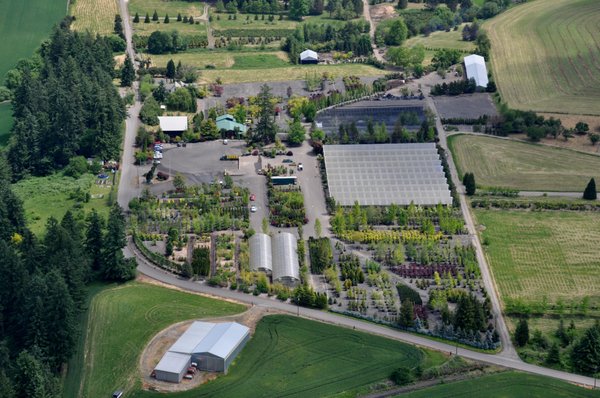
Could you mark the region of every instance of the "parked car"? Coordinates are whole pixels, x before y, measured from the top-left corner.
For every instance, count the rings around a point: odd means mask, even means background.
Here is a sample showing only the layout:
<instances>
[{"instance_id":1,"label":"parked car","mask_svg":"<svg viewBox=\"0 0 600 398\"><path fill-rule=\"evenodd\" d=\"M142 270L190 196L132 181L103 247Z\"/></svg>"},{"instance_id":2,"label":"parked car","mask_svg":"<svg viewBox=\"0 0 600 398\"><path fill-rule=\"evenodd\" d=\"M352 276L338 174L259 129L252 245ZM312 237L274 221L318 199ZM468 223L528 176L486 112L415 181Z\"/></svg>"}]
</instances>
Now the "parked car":
<instances>
[{"instance_id":1,"label":"parked car","mask_svg":"<svg viewBox=\"0 0 600 398\"><path fill-rule=\"evenodd\" d=\"M288 158L284 159L283 159L282 163L293 163L293 160Z\"/></svg>"},{"instance_id":2,"label":"parked car","mask_svg":"<svg viewBox=\"0 0 600 398\"><path fill-rule=\"evenodd\" d=\"M197 368L198 366L199 365L195 362L192 362L191 365L192 367Z\"/></svg>"},{"instance_id":3,"label":"parked car","mask_svg":"<svg viewBox=\"0 0 600 398\"><path fill-rule=\"evenodd\" d=\"M196 370L196 368L194 367L190 367L187 369L187 373L190 374L195 374Z\"/></svg>"},{"instance_id":4,"label":"parked car","mask_svg":"<svg viewBox=\"0 0 600 398\"><path fill-rule=\"evenodd\" d=\"M251 194L249 198L251 200L249 201L254 201L256 200L256 196L255 194Z\"/></svg>"},{"instance_id":5,"label":"parked car","mask_svg":"<svg viewBox=\"0 0 600 398\"><path fill-rule=\"evenodd\" d=\"M223 142L224 145L228 145L228 139L224 139Z\"/></svg>"},{"instance_id":6,"label":"parked car","mask_svg":"<svg viewBox=\"0 0 600 398\"><path fill-rule=\"evenodd\" d=\"M121 398L123 395L123 391L121 390L117 390L119 391L115 391L112 395L112 398Z\"/></svg>"},{"instance_id":7,"label":"parked car","mask_svg":"<svg viewBox=\"0 0 600 398\"><path fill-rule=\"evenodd\" d=\"M253 206L250 207L250 211L253 213L255 213L257 211L257 207L253 205Z\"/></svg>"},{"instance_id":8,"label":"parked car","mask_svg":"<svg viewBox=\"0 0 600 398\"><path fill-rule=\"evenodd\" d=\"M193 375L189 374L185 374L187 375L184 375L184 379L188 379L189 380L193 379Z\"/></svg>"},{"instance_id":9,"label":"parked car","mask_svg":"<svg viewBox=\"0 0 600 398\"><path fill-rule=\"evenodd\" d=\"M302 171L303 169L303 164L301 163L299 163L297 167L299 171Z\"/></svg>"}]
</instances>

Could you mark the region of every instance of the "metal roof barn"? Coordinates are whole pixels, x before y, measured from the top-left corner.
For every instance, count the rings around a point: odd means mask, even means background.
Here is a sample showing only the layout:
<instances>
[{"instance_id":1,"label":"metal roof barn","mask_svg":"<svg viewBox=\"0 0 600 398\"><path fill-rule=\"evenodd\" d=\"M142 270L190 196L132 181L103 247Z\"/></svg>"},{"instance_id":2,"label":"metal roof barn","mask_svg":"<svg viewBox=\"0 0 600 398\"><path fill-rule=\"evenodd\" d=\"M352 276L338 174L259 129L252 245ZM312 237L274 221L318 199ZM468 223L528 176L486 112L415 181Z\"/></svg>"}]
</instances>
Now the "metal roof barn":
<instances>
[{"instance_id":1,"label":"metal roof barn","mask_svg":"<svg viewBox=\"0 0 600 398\"><path fill-rule=\"evenodd\" d=\"M215 323L195 321L190 326L165 354L155 369L157 373L157 379L168 381L179 382L185 373L185 371L191 362L197 362L199 370L226 373L231 363L243 348L250 337L249 327L233 322ZM185 358L187 365L181 374L181 368Z\"/></svg>"},{"instance_id":2,"label":"metal roof barn","mask_svg":"<svg viewBox=\"0 0 600 398\"><path fill-rule=\"evenodd\" d=\"M163 132L182 132L187 130L188 126L188 120L187 116L158 116L160 127Z\"/></svg>"},{"instance_id":3,"label":"metal roof barn","mask_svg":"<svg viewBox=\"0 0 600 398\"><path fill-rule=\"evenodd\" d=\"M393 204L408 205L412 202L417 205L448 205L452 204L452 198L435 144L431 143L421 143L417 144L381 144L359 145L325 145L323 150L329 190L330 195L342 206L350 206L357 202L362 206L373 205L385 206Z\"/></svg>"},{"instance_id":4,"label":"metal roof barn","mask_svg":"<svg viewBox=\"0 0 600 398\"><path fill-rule=\"evenodd\" d=\"M191 355L167 351L155 368L156 378L158 380L172 382L176 383L180 382L191 364Z\"/></svg>"},{"instance_id":5,"label":"metal roof barn","mask_svg":"<svg viewBox=\"0 0 600 398\"><path fill-rule=\"evenodd\" d=\"M464 57L464 61L467 79L473 78L477 86L480 87L486 88L488 84L488 79L487 70L484 57L475 54Z\"/></svg>"},{"instance_id":6,"label":"metal roof barn","mask_svg":"<svg viewBox=\"0 0 600 398\"><path fill-rule=\"evenodd\" d=\"M297 249L297 242L295 237L293 234L286 232L279 232L273 236L272 241L273 282L280 282L286 284L293 285L300 281L298 256Z\"/></svg>"},{"instance_id":7,"label":"metal roof barn","mask_svg":"<svg viewBox=\"0 0 600 398\"><path fill-rule=\"evenodd\" d=\"M271 274L273 269L272 264L272 258L271 237L263 233L256 233L249 239L250 261L250 269L254 271L259 271L264 272L269 275Z\"/></svg>"}]
</instances>

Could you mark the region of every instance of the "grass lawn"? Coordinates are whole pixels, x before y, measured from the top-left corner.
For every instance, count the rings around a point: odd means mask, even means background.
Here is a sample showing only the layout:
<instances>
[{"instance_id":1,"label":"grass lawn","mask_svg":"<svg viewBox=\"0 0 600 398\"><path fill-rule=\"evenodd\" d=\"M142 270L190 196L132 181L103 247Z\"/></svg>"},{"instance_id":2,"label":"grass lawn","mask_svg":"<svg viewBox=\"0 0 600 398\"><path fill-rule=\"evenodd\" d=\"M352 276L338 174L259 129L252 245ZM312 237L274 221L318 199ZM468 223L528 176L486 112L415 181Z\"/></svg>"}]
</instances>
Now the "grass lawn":
<instances>
[{"instance_id":1,"label":"grass lawn","mask_svg":"<svg viewBox=\"0 0 600 398\"><path fill-rule=\"evenodd\" d=\"M560 301L568 304L572 302L578 305L587 296L591 308L600 304L600 291L597 287L600 283L600 258L598 254L598 242L600 242L600 214L592 212L550 211L491 210L473 209L477 222L486 228L481 232L485 252L502 299L506 305L519 300L527 304L541 303L545 298L550 306Z\"/></svg>"},{"instance_id":2,"label":"grass lawn","mask_svg":"<svg viewBox=\"0 0 600 398\"><path fill-rule=\"evenodd\" d=\"M143 349L150 339L159 331L172 324L183 320L230 315L244 311L244 306L147 284L134 282L101 291L92 299L88 314L88 326L85 346L83 374L81 378L82 389L78 396L92 398L105 396L114 390L123 388L126 392L140 387L138 360Z\"/></svg>"},{"instance_id":3,"label":"grass lawn","mask_svg":"<svg viewBox=\"0 0 600 398\"><path fill-rule=\"evenodd\" d=\"M95 34L101 34L103 35L112 34L114 30L114 21L115 15L119 13L118 0L75 0L70 7L70 14L77 17L73 24L73 29L83 31L87 30Z\"/></svg>"},{"instance_id":4,"label":"grass lawn","mask_svg":"<svg viewBox=\"0 0 600 398\"><path fill-rule=\"evenodd\" d=\"M192 24L180 22L177 22L175 17L170 16L170 23L166 24L162 22L164 18L161 18L159 22L144 23L142 18L139 23L131 23L136 34L149 35L155 31L163 31L170 32L176 30L181 34L200 36L206 37L207 33L206 30L206 25L202 21Z\"/></svg>"},{"instance_id":5,"label":"grass lawn","mask_svg":"<svg viewBox=\"0 0 600 398\"><path fill-rule=\"evenodd\" d=\"M483 26L488 33L491 41L491 62L496 82L503 99L512 107L520 109L562 113L600 115L600 62L598 55L600 28L597 22L600 18L600 3L596 0L547 0L529 2L512 8L487 22Z\"/></svg>"},{"instance_id":6,"label":"grass lawn","mask_svg":"<svg viewBox=\"0 0 600 398\"><path fill-rule=\"evenodd\" d=\"M473 42L463 41L462 38L462 27L466 24L462 24L457 31L451 30L450 32L440 31L434 32L427 36L421 35L414 36L406 41L404 45L407 47L413 47L420 44L427 48L443 48L456 49L470 51L475 49L475 45Z\"/></svg>"},{"instance_id":7,"label":"grass lawn","mask_svg":"<svg viewBox=\"0 0 600 398\"><path fill-rule=\"evenodd\" d=\"M203 15L205 2L192 2L176 0L171 1L157 0L129 0L129 10L132 19L137 11L142 22L147 12L151 18L156 9L159 19L161 23L167 13L171 20L175 21L179 12L182 16L192 16L196 19Z\"/></svg>"},{"instance_id":8,"label":"grass lawn","mask_svg":"<svg viewBox=\"0 0 600 398\"><path fill-rule=\"evenodd\" d=\"M10 102L0 103L0 148L6 146L10 137L10 131L13 125L12 108Z\"/></svg>"},{"instance_id":9,"label":"grass lawn","mask_svg":"<svg viewBox=\"0 0 600 398\"><path fill-rule=\"evenodd\" d=\"M89 174L84 175L77 179L58 174L45 177L31 177L23 180L13 185L13 190L22 200L29 228L38 235L44 231L47 220L52 216L60 220L66 212L77 203L69 196L79 188L93 195L103 195L103 198L93 198L82 206L82 210L88 212L95 208L101 216L107 217L109 211L108 200L110 192L110 186L96 185L96 176Z\"/></svg>"},{"instance_id":10,"label":"grass lawn","mask_svg":"<svg viewBox=\"0 0 600 398\"><path fill-rule=\"evenodd\" d=\"M255 29L259 30L270 29L288 29L293 30L298 24L298 22L289 19L279 20L279 16L275 16L274 21L268 21L268 15L266 15L264 20L261 19L263 15L258 15L259 20L255 20L254 14L237 14L237 20L228 20L230 14L220 14L216 13L216 9L213 8L209 11L213 19L210 27L216 30L235 29ZM220 20L216 20L218 16Z\"/></svg>"},{"instance_id":11,"label":"grass lawn","mask_svg":"<svg viewBox=\"0 0 600 398\"><path fill-rule=\"evenodd\" d=\"M250 50L242 51L212 50L201 49L192 51L174 54L148 55L154 66L166 66L169 60L173 59L176 64L180 61L185 65L193 66L202 69L208 64L213 64L217 68L221 69L230 68L254 68L289 67L288 57L286 52L280 51L254 51ZM207 71L203 70L202 75Z\"/></svg>"},{"instance_id":12,"label":"grass lawn","mask_svg":"<svg viewBox=\"0 0 600 398\"><path fill-rule=\"evenodd\" d=\"M440 353L427 353L417 348L392 340L347 329L290 316L274 315L265 317L259 322L255 334L230 369L228 374L196 389L183 393L174 393L169 395L177 398L190 397L316 397L337 395L354 396L357 389L387 378L392 371L401 366L413 367L420 363L426 367L440 364L447 359ZM132 397L160 397L160 394L138 391Z\"/></svg>"},{"instance_id":13,"label":"grass lawn","mask_svg":"<svg viewBox=\"0 0 600 398\"><path fill-rule=\"evenodd\" d=\"M62 0L34 0L26 1L0 0L0 45L0 82L3 82L6 72L14 67L19 59L30 57L45 38L47 38L53 26L59 22L66 14L66 2Z\"/></svg>"},{"instance_id":14,"label":"grass lawn","mask_svg":"<svg viewBox=\"0 0 600 398\"><path fill-rule=\"evenodd\" d=\"M569 150L484 136L462 135L451 135L448 140L454 160L460 174L468 171L473 172L476 178L477 185L487 187L505 187L521 190L571 192L583 192L590 178L594 177L600 181L600 157L581 153Z\"/></svg>"},{"instance_id":15,"label":"grass lawn","mask_svg":"<svg viewBox=\"0 0 600 398\"><path fill-rule=\"evenodd\" d=\"M416 391L403 394L397 397L408 398L427 398L431 397L442 398L471 397L502 398L583 398L600 397L600 392L585 389L557 380L545 377L512 371L496 374L488 375L473 379L440 385Z\"/></svg>"}]
</instances>

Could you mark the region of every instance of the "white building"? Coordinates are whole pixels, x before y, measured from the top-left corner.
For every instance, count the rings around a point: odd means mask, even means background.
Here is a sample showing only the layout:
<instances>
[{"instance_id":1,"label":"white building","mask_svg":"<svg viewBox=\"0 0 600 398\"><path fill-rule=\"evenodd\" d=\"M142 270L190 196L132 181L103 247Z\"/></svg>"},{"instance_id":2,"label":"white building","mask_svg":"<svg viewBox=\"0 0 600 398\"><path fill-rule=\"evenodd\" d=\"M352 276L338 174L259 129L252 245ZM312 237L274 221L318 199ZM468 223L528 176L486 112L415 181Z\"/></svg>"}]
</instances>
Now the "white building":
<instances>
[{"instance_id":1,"label":"white building","mask_svg":"<svg viewBox=\"0 0 600 398\"><path fill-rule=\"evenodd\" d=\"M473 78L477 86L480 87L486 88L488 84L488 77L487 70L484 57L474 54L464 57L465 68L467 79Z\"/></svg>"},{"instance_id":2,"label":"white building","mask_svg":"<svg viewBox=\"0 0 600 398\"><path fill-rule=\"evenodd\" d=\"M227 373L228 368L250 338L249 328L236 322L215 323L195 321L169 349L155 368L157 380L176 382L180 382L192 362L197 363L198 370Z\"/></svg>"},{"instance_id":3,"label":"white building","mask_svg":"<svg viewBox=\"0 0 600 398\"><path fill-rule=\"evenodd\" d=\"M308 49L300 53L300 62L303 64L318 63L318 54L314 51Z\"/></svg>"},{"instance_id":4,"label":"white building","mask_svg":"<svg viewBox=\"0 0 600 398\"><path fill-rule=\"evenodd\" d=\"M188 120L187 116L160 116L158 117L161 130L166 133L179 134L187 130L188 128Z\"/></svg>"}]
</instances>

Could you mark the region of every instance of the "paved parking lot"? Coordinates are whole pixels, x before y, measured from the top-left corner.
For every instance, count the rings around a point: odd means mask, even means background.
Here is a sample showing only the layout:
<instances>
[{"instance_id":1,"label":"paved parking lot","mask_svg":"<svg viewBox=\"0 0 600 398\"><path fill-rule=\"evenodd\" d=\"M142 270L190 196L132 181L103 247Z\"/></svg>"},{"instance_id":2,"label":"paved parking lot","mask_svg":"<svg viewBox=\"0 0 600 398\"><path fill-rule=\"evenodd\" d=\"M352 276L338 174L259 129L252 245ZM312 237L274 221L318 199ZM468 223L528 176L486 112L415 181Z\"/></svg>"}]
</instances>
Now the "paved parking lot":
<instances>
[{"instance_id":1,"label":"paved parking lot","mask_svg":"<svg viewBox=\"0 0 600 398\"><path fill-rule=\"evenodd\" d=\"M498 116L498 113L490 95L487 93L475 93L456 96L439 96L433 97L437 110L441 118L453 118L476 119L485 115L492 116Z\"/></svg>"}]
</instances>

